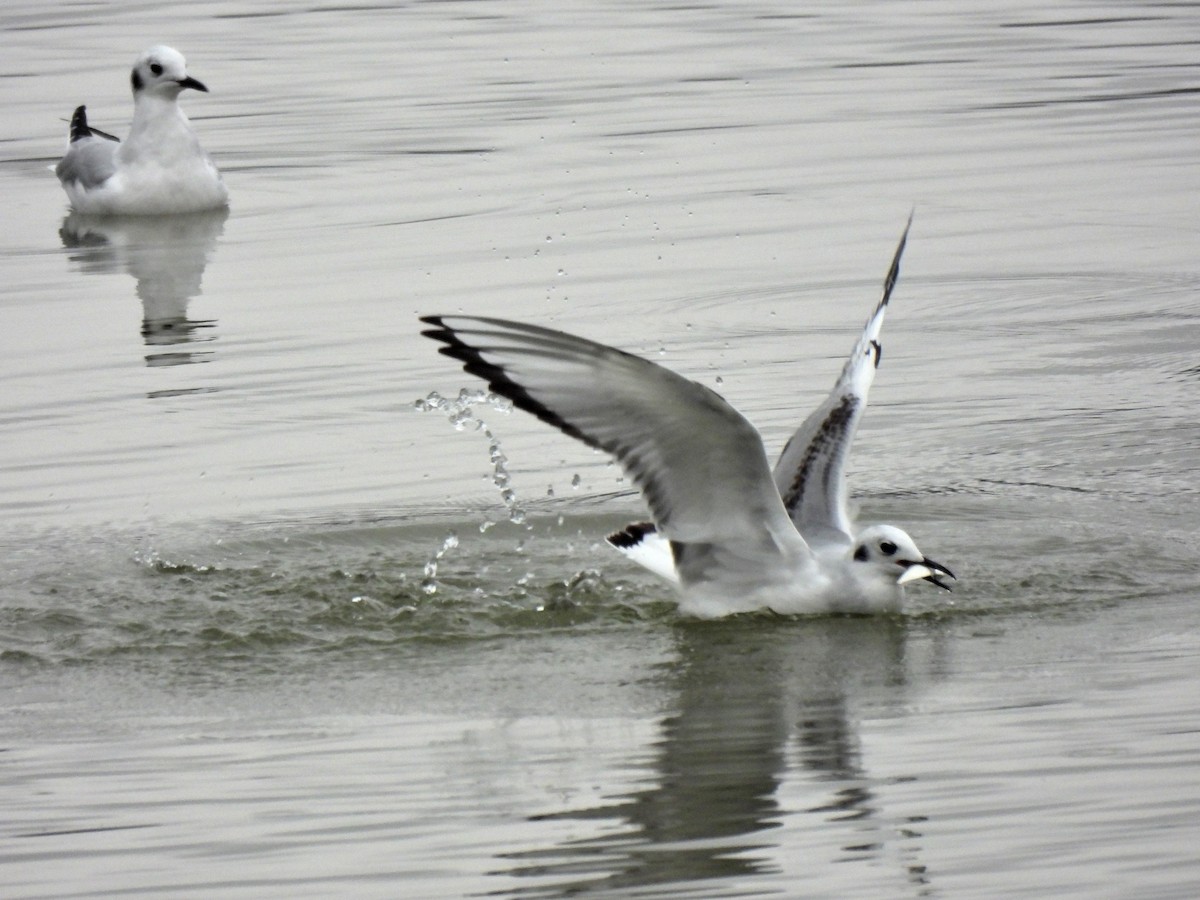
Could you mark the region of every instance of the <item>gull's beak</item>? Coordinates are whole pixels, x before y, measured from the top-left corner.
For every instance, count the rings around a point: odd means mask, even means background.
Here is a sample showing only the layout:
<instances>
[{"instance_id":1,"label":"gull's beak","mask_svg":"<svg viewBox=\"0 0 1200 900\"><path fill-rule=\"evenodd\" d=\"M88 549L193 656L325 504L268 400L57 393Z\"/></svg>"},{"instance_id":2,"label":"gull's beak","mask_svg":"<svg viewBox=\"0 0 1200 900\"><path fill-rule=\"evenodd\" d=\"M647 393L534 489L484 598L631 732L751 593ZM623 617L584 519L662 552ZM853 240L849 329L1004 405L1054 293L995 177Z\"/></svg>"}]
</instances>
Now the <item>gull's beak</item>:
<instances>
[{"instance_id":1,"label":"gull's beak","mask_svg":"<svg viewBox=\"0 0 1200 900\"><path fill-rule=\"evenodd\" d=\"M952 590L950 586L940 579L943 575L956 580L954 574L946 567L926 557L919 562L913 563L906 563L906 568L897 580L897 584L902 585L912 581L924 579L948 591Z\"/></svg>"},{"instance_id":2,"label":"gull's beak","mask_svg":"<svg viewBox=\"0 0 1200 900\"><path fill-rule=\"evenodd\" d=\"M188 76L179 80L178 83L181 89L189 88L203 92L208 92L208 88L203 83L196 79Z\"/></svg>"}]
</instances>

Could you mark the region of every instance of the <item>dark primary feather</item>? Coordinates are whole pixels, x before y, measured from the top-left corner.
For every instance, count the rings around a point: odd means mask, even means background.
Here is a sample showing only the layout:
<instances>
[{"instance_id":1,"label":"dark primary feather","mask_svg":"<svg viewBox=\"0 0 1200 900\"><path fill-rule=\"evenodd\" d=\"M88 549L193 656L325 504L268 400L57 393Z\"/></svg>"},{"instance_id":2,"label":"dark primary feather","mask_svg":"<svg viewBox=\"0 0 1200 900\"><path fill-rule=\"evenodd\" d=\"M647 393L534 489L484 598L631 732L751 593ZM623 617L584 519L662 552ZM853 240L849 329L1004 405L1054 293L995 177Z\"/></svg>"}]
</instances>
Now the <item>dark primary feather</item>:
<instances>
[{"instance_id":1,"label":"dark primary feather","mask_svg":"<svg viewBox=\"0 0 1200 900\"><path fill-rule=\"evenodd\" d=\"M86 108L83 104L75 109L70 121L69 130L69 142L74 143L82 138L91 137L91 131L88 125L86 114Z\"/></svg>"},{"instance_id":2,"label":"dark primary feather","mask_svg":"<svg viewBox=\"0 0 1200 900\"><path fill-rule=\"evenodd\" d=\"M882 345L879 337L883 317L898 279L901 262L913 218L910 214L884 280L882 295L866 324L830 395L802 424L788 441L775 467L774 478L790 517L807 540L849 541L851 526L847 510L845 466L856 431L866 405L869 386L882 357Z\"/></svg>"},{"instance_id":3,"label":"dark primary feather","mask_svg":"<svg viewBox=\"0 0 1200 900\"><path fill-rule=\"evenodd\" d=\"M486 357L491 355L539 358L552 365L559 361L577 358L571 351L575 345L585 346L599 359L608 358L617 363L636 368L644 366L666 371L634 355L538 326L480 317L465 317L477 325L469 331L472 343L465 342L456 329L445 324L444 319L456 317L428 316L420 320L437 327L421 333L444 344L438 352L462 362L465 371L484 380L492 391L511 400L514 405L587 445L611 454L623 464L644 493L657 522L664 524L671 520L672 500L655 477L649 451L643 442L602 434L600 428L583 428L579 423L547 405L510 374L509 365L491 362ZM694 384L695 389L709 390Z\"/></svg>"},{"instance_id":4,"label":"dark primary feather","mask_svg":"<svg viewBox=\"0 0 1200 900\"><path fill-rule=\"evenodd\" d=\"M883 295L879 305L886 306L889 300L899 275L901 259L905 248L914 213L910 212L906 225L896 249L884 283Z\"/></svg>"},{"instance_id":5,"label":"dark primary feather","mask_svg":"<svg viewBox=\"0 0 1200 900\"><path fill-rule=\"evenodd\" d=\"M119 143L119 138L96 128L90 126L87 118L85 105L80 105L74 112L71 119L69 129L69 142L74 143L81 139L93 136Z\"/></svg>"},{"instance_id":6,"label":"dark primary feather","mask_svg":"<svg viewBox=\"0 0 1200 900\"><path fill-rule=\"evenodd\" d=\"M511 379L503 366L490 363L480 354L500 349L502 345L477 344L473 347L464 342L453 329L445 325L442 316L423 316L419 320L438 327L421 332L423 336L442 342L445 346L439 348L439 353L461 361L465 371L484 380L492 391L512 401L517 407L533 414L543 421L592 447L612 452L611 448L604 446L531 396L526 389ZM530 325L521 325L519 329L527 333L530 344L539 338L552 340L558 334L552 330ZM531 353L537 352L527 348L522 352ZM542 350L548 357L553 355L547 350ZM474 320L487 323L483 317ZM502 339L501 333L495 336Z\"/></svg>"},{"instance_id":7,"label":"dark primary feather","mask_svg":"<svg viewBox=\"0 0 1200 900\"><path fill-rule=\"evenodd\" d=\"M486 381L491 390L579 441L613 455L643 492L659 531L672 541L734 541L759 546L763 540L799 541L770 478L768 462L758 432L715 392L643 358L581 338L537 326L483 317L429 316L421 320L435 327L422 333L443 344L439 352L460 361L466 371Z\"/></svg>"}]
</instances>

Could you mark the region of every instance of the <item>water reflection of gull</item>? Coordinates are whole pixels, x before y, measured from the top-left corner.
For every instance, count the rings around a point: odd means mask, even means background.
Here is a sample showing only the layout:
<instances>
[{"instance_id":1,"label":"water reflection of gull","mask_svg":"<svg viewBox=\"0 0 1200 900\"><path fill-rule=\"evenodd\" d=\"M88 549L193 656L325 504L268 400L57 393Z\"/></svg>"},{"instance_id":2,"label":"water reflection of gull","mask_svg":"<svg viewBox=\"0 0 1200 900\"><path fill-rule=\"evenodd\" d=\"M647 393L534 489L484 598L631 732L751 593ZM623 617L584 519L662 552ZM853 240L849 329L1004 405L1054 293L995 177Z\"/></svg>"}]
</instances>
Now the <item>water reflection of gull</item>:
<instances>
[{"instance_id":1,"label":"water reflection of gull","mask_svg":"<svg viewBox=\"0 0 1200 900\"><path fill-rule=\"evenodd\" d=\"M718 896L723 888L746 887L745 879L781 877L795 865L815 874L823 864L862 862L898 896L928 896L932 890L925 867L918 864L920 835L910 821L896 822L886 815L864 763L855 714L861 707L893 707L906 687L906 623L894 620L829 619L808 621L780 629L777 623L682 627L674 709L662 722L662 737L650 767L653 786L616 798L613 804L547 813L538 820L585 820L608 823L596 829L602 835L509 855L515 866L502 874L528 879L528 884L510 892L510 896L563 897L583 893L618 896L678 896L681 889L696 888L702 896ZM782 861L779 850L808 844L804 860ZM794 831L784 842L772 834L784 826ZM879 867L888 858L897 865Z\"/></svg>"},{"instance_id":2,"label":"water reflection of gull","mask_svg":"<svg viewBox=\"0 0 1200 900\"><path fill-rule=\"evenodd\" d=\"M203 339L196 332L216 325L214 320L188 320L187 303L201 293L202 277L228 215L228 209L182 215L150 217L95 217L73 212L64 219L59 234L72 259L84 274L111 274L126 272L136 278L136 294L143 306L142 334L147 346L174 346ZM147 364L153 366L204 361L209 353L173 352L147 355Z\"/></svg>"}]
</instances>

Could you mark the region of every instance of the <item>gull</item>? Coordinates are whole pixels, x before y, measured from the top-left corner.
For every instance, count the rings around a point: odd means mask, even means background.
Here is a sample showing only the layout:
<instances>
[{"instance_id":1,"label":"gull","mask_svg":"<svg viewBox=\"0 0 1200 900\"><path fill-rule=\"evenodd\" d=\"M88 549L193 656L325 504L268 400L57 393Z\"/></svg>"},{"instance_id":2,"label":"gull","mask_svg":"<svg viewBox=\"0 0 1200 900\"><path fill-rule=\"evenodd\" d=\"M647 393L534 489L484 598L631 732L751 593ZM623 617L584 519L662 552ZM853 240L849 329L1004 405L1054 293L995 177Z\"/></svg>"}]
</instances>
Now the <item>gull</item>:
<instances>
[{"instance_id":1,"label":"gull","mask_svg":"<svg viewBox=\"0 0 1200 900\"><path fill-rule=\"evenodd\" d=\"M55 170L73 208L79 213L99 215L154 215L196 212L225 207L229 196L216 167L202 146L178 103L179 92L187 88L207 92L207 86L187 74L184 56L171 47L155 46L140 55L132 68L131 79L135 111L127 140L123 141L88 124L85 105L77 107L70 122L68 148Z\"/></svg>"},{"instance_id":2,"label":"gull","mask_svg":"<svg viewBox=\"0 0 1200 900\"><path fill-rule=\"evenodd\" d=\"M910 216L885 279L883 294L828 398L797 428L772 472L761 436L751 424L716 392L650 361L624 351L549 328L488 317L437 315L420 317L430 328L421 334L442 343L439 352L461 362L465 371L486 381L492 391L568 435L613 456L643 493L654 523L637 523L609 537L609 542L635 560L678 585L680 613L700 618L716 618L740 612L769 611L783 615L896 612L902 607L905 584L923 579L949 590L942 577L955 578L949 569L923 555L907 532L893 525L876 524L857 529L847 509L846 461L882 351L879 335L911 224Z\"/></svg>"}]
</instances>

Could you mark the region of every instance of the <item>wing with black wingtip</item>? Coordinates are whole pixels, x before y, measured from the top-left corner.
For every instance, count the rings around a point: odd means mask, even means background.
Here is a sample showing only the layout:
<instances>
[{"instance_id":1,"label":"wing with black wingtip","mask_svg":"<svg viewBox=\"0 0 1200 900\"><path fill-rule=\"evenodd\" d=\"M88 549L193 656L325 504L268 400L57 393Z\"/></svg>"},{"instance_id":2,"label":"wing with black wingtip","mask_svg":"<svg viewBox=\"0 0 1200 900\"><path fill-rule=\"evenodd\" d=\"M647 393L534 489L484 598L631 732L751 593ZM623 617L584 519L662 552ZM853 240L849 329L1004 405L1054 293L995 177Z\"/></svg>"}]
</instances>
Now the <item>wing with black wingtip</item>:
<instances>
[{"instance_id":1,"label":"wing with black wingtip","mask_svg":"<svg viewBox=\"0 0 1200 900\"><path fill-rule=\"evenodd\" d=\"M421 320L435 327L422 333L444 345L439 352L461 361L465 370L483 379L495 393L580 441L613 455L643 492L659 532L671 543L677 564L685 552L690 564L679 566L680 581L739 575L774 565L785 566L812 555L788 517L773 482L761 438L750 423L712 390L640 357L555 330L498 319L432 315Z\"/></svg>"},{"instance_id":2,"label":"wing with black wingtip","mask_svg":"<svg viewBox=\"0 0 1200 900\"><path fill-rule=\"evenodd\" d=\"M845 469L856 430L867 403L868 393L882 354L880 334L887 307L899 273L900 264L912 219L911 213L884 281L882 297L865 327L829 396L802 424L788 441L774 469L774 479L787 511L797 528L809 543L851 541L852 528L848 508Z\"/></svg>"}]
</instances>

